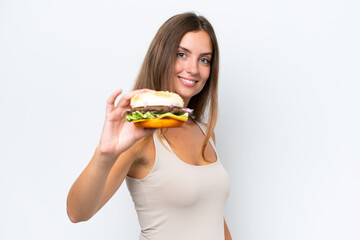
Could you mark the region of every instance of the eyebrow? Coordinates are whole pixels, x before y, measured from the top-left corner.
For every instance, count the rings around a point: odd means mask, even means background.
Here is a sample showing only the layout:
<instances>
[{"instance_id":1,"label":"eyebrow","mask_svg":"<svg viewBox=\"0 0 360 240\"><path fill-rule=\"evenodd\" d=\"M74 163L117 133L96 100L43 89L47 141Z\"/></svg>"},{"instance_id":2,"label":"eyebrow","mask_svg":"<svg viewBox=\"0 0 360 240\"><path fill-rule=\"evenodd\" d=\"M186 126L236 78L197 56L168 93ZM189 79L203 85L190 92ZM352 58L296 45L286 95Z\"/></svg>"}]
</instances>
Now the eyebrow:
<instances>
[{"instance_id":1,"label":"eyebrow","mask_svg":"<svg viewBox=\"0 0 360 240\"><path fill-rule=\"evenodd\" d=\"M188 49L184 47L180 46L178 48L186 52L190 53L192 52ZM211 55L212 57L212 52L207 52L199 54L202 56L207 55Z\"/></svg>"}]
</instances>

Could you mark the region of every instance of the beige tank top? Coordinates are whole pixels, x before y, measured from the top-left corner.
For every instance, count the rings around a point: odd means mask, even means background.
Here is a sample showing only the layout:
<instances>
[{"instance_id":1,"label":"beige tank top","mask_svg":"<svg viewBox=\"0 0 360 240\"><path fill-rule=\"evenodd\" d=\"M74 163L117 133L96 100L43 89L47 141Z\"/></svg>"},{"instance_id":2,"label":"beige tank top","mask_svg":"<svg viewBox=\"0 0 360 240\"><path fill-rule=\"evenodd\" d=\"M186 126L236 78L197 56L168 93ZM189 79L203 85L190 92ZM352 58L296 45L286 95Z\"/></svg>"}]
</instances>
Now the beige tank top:
<instances>
[{"instance_id":1,"label":"beige tank top","mask_svg":"<svg viewBox=\"0 0 360 240\"><path fill-rule=\"evenodd\" d=\"M217 161L208 165L198 166L187 164L177 157L166 140L162 138L164 145L160 142L156 133L154 133L153 138L155 146L155 160L154 165L150 173L144 179L137 179L127 176L126 179L127 186L132 197L141 227L141 231L139 240L224 240L224 223L223 216L225 203L230 191L229 177L222 165L218 156L214 143L210 139L210 142L215 151L217 157ZM204 134L206 126L198 123Z\"/></svg>"}]
</instances>

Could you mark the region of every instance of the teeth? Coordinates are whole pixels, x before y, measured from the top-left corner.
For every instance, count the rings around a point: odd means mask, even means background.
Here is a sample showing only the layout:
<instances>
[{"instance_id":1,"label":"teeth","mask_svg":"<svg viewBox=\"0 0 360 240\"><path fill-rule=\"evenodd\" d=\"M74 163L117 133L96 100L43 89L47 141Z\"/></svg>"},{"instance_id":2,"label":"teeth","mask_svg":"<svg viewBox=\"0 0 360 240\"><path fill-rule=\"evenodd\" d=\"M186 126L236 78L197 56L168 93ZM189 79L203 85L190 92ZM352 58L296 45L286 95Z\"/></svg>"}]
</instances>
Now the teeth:
<instances>
[{"instance_id":1,"label":"teeth","mask_svg":"<svg viewBox=\"0 0 360 240\"><path fill-rule=\"evenodd\" d=\"M193 81L182 78L179 78L182 80L187 83L192 84L193 84L197 81Z\"/></svg>"}]
</instances>

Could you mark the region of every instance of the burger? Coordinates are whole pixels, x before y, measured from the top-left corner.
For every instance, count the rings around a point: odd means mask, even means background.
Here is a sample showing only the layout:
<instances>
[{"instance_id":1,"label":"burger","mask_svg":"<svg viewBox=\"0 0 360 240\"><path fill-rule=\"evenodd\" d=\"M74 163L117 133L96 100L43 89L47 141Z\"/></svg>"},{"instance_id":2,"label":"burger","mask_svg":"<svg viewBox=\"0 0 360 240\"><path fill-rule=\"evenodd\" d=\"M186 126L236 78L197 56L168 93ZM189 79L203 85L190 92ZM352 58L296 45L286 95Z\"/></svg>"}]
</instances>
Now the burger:
<instances>
[{"instance_id":1,"label":"burger","mask_svg":"<svg viewBox=\"0 0 360 240\"><path fill-rule=\"evenodd\" d=\"M184 103L182 98L178 94L166 91L156 91L152 92L141 93L136 95L132 98L130 103L131 109L127 110L128 115L124 116L128 122L134 122L135 127L152 128L164 128L177 127L181 126L185 122L186 122L189 116L192 112L192 110L184 107Z\"/></svg>"}]
</instances>

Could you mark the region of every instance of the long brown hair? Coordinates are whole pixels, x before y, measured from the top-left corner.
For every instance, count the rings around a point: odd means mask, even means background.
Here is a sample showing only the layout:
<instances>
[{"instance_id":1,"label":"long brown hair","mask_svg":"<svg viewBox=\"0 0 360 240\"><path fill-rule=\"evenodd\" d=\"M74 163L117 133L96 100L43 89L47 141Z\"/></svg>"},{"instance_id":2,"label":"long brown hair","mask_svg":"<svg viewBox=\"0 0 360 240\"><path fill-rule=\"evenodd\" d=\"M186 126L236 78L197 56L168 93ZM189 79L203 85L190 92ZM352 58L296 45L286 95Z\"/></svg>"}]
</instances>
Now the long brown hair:
<instances>
[{"instance_id":1,"label":"long brown hair","mask_svg":"<svg viewBox=\"0 0 360 240\"><path fill-rule=\"evenodd\" d=\"M203 121L206 109L208 106L208 124L205 139L202 148L202 154L204 158L205 147L208 143L210 138L213 134L217 119L218 109L218 86L219 64L219 50L216 36L213 27L207 19L194 13L190 12L176 15L167 20L160 28L156 34L149 48L142 65L136 82L133 89L149 88L158 91L173 91L172 81L169 80L174 78L174 67L179 44L184 35L188 32L199 31L203 30L208 33L211 40L213 51L210 65L211 67L209 78L203 88L199 93L192 97L188 105L188 108L194 109L193 115L193 119L197 121Z\"/></svg>"}]
</instances>

